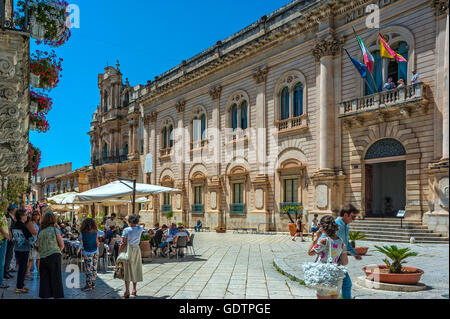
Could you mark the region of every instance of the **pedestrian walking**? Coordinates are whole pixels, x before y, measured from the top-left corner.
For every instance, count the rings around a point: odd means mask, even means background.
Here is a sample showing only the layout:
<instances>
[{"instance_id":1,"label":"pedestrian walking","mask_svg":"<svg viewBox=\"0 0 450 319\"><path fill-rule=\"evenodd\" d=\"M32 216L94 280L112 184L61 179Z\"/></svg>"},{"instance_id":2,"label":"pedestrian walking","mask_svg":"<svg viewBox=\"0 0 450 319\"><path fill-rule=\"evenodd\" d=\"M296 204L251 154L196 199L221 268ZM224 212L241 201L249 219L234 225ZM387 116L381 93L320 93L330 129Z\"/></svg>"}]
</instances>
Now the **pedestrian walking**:
<instances>
[{"instance_id":1,"label":"pedestrian walking","mask_svg":"<svg viewBox=\"0 0 450 319\"><path fill-rule=\"evenodd\" d=\"M338 266L343 265L343 266L347 265L348 261L344 243L337 235L339 227L332 216L325 216L321 218L319 225L319 229L308 250L308 255L313 256L318 255L318 261L329 266L330 261ZM335 273L336 267L331 272L325 267L318 269L314 263L311 267L316 267L315 276L326 278L330 277L331 280L336 280L338 283L335 289L322 287L316 289L318 299L338 299L342 284L344 274L340 274L337 278ZM305 277L310 276L310 272L305 271ZM305 278L305 281L311 281L312 278Z\"/></svg>"},{"instance_id":2,"label":"pedestrian walking","mask_svg":"<svg viewBox=\"0 0 450 319\"><path fill-rule=\"evenodd\" d=\"M19 207L15 204L10 204L7 209L6 220L7 218L7 223L11 238L11 240L8 240L6 253L5 258L4 275L3 275L5 279L9 279L13 278L12 272L16 272L15 267L11 267L11 263L13 258L14 253L14 249L15 243L12 236L12 229L14 226L16 220L15 218L15 214L18 208Z\"/></svg>"},{"instance_id":3,"label":"pedestrian walking","mask_svg":"<svg viewBox=\"0 0 450 319\"><path fill-rule=\"evenodd\" d=\"M359 214L359 210L351 204L346 204L340 211L340 217L336 218L336 222L340 229L337 232L337 236L341 238L345 246L346 251L350 253L357 260L362 260L361 256L357 254L357 253L351 245L349 239L349 224L353 222L356 218L356 215ZM348 273L347 274L343 281L342 290L342 299L352 299L351 294L352 282L350 277Z\"/></svg>"},{"instance_id":4,"label":"pedestrian walking","mask_svg":"<svg viewBox=\"0 0 450 319\"><path fill-rule=\"evenodd\" d=\"M59 231L55 226L56 222L56 216L51 211L47 211L42 218L41 228L36 245L40 255L41 260L40 265L40 274L39 297L42 298L64 298L64 293L62 279L62 272L61 268L62 260L62 255L61 253L64 248L64 243Z\"/></svg>"},{"instance_id":5,"label":"pedestrian walking","mask_svg":"<svg viewBox=\"0 0 450 319\"><path fill-rule=\"evenodd\" d=\"M22 208L17 210L15 218L16 218L12 232L15 243L14 251L16 260L19 266L17 277L16 287L15 294L21 294L26 293L30 290L25 287L24 283L27 265L31 248L30 239L32 240L32 234L29 229L26 225L27 219L26 210Z\"/></svg>"},{"instance_id":6,"label":"pedestrian walking","mask_svg":"<svg viewBox=\"0 0 450 319\"><path fill-rule=\"evenodd\" d=\"M36 268L39 276L40 255L39 252L35 246L35 242L36 243L38 239L38 235L41 228L40 225L40 215L38 211L33 211L31 218L31 222L30 224L34 229L36 233L37 234L33 234L32 250L31 251L26 273L26 279L31 280L33 280L33 276L30 275L30 271L32 266L35 261L36 263Z\"/></svg>"},{"instance_id":7,"label":"pedestrian walking","mask_svg":"<svg viewBox=\"0 0 450 319\"><path fill-rule=\"evenodd\" d=\"M133 284L133 288L131 295L137 296L136 288L138 282L142 282L143 278L141 252L139 245L141 235L146 224L139 224L139 216L133 214L128 217L128 222L130 226L124 229L122 235L122 239L119 252L122 252L125 248L127 257L126 262L124 262L124 271L125 291L123 298L130 298L130 293L129 286L131 281Z\"/></svg>"},{"instance_id":8,"label":"pedestrian walking","mask_svg":"<svg viewBox=\"0 0 450 319\"><path fill-rule=\"evenodd\" d=\"M85 266L86 278L86 285L81 290L86 291L91 290L95 288L95 283L97 274L98 256L99 249L98 251L99 244L98 237L100 236L104 236L104 232L99 230L95 219L91 218L86 218L82 223L80 229L80 234L79 239L82 244L84 262Z\"/></svg>"},{"instance_id":9,"label":"pedestrian walking","mask_svg":"<svg viewBox=\"0 0 450 319\"><path fill-rule=\"evenodd\" d=\"M311 223L311 238L314 239L315 233L319 230L318 221L318 215L319 214L315 213Z\"/></svg>"},{"instance_id":10,"label":"pedestrian walking","mask_svg":"<svg viewBox=\"0 0 450 319\"><path fill-rule=\"evenodd\" d=\"M303 227L302 220L302 214L300 214L297 219L296 222L296 228L297 226L296 232L293 237L292 239L294 242L296 237L300 237L302 242L304 242L303 236L303 232L302 227Z\"/></svg>"},{"instance_id":11,"label":"pedestrian walking","mask_svg":"<svg viewBox=\"0 0 450 319\"><path fill-rule=\"evenodd\" d=\"M5 264L5 260L8 242L11 238L6 217L4 213L0 212L0 289L5 289L9 288L9 286L3 283L4 277Z\"/></svg>"}]
</instances>

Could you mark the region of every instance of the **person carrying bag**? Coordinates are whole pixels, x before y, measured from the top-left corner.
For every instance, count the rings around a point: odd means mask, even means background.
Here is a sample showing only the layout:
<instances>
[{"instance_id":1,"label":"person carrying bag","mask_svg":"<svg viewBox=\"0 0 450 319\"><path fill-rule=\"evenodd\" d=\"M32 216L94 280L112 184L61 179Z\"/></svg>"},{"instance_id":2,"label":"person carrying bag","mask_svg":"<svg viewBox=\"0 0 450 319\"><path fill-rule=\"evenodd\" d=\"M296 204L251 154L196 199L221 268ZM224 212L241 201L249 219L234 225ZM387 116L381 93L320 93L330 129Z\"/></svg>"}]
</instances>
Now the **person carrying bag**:
<instances>
[{"instance_id":1,"label":"person carrying bag","mask_svg":"<svg viewBox=\"0 0 450 319\"><path fill-rule=\"evenodd\" d=\"M304 275L305 285L316 290L318 299L337 299L342 286L342 282L348 270L344 266L349 262L343 241L335 234L339 228L332 216L324 216L320 221L319 226L319 230L311 245L308 250L308 255L313 256L317 255L316 262L307 262L302 265Z\"/></svg>"}]
</instances>

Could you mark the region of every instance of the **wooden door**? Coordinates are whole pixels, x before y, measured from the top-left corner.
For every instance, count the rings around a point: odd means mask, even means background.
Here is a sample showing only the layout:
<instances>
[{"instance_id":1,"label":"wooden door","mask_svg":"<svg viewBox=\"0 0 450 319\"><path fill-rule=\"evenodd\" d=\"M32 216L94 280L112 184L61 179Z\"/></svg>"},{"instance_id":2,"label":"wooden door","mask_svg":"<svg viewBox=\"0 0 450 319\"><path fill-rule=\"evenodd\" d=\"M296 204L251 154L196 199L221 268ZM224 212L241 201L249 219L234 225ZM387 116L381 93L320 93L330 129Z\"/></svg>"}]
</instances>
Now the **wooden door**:
<instances>
[{"instance_id":1,"label":"wooden door","mask_svg":"<svg viewBox=\"0 0 450 319\"><path fill-rule=\"evenodd\" d=\"M367 165L366 163L365 168L365 212L366 216L371 216L372 214L372 203L373 195L372 197L373 192L372 185L372 180L373 176L372 174L373 168L372 170L372 165Z\"/></svg>"}]
</instances>

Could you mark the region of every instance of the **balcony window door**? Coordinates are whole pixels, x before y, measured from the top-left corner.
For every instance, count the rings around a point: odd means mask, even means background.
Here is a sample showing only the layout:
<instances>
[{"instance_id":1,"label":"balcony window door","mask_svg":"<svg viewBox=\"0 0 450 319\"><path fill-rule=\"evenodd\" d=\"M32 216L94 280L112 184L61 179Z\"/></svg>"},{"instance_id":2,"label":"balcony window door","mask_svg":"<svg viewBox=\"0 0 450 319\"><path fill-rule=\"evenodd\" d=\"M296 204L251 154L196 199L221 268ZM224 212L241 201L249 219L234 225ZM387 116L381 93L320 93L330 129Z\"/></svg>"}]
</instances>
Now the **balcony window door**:
<instances>
[{"instance_id":1,"label":"balcony window door","mask_svg":"<svg viewBox=\"0 0 450 319\"><path fill-rule=\"evenodd\" d=\"M289 118L289 91L288 87L284 87L281 92L280 97L280 118L281 120L285 120Z\"/></svg>"},{"instance_id":2,"label":"balcony window door","mask_svg":"<svg viewBox=\"0 0 450 319\"><path fill-rule=\"evenodd\" d=\"M231 115L231 126L234 132L238 127L238 109L236 104L233 104L231 108L230 117Z\"/></svg>"},{"instance_id":3,"label":"balcony window door","mask_svg":"<svg viewBox=\"0 0 450 319\"><path fill-rule=\"evenodd\" d=\"M202 195L202 186L195 186L194 189L194 204L203 204Z\"/></svg>"},{"instance_id":4,"label":"balcony window door","mask_svg":"<svg viewBox=\"0 0 450 319\"><path fill-rule=\"evenodd\" d=\"M106 159L108 156L108 147L106 143L105 142L103 149L103 159Z\"/></svg>"},{"instance_id":5,"label":"balcony window door","mask_svg":"<svg viewBox=\"0 0 450 319\"><path fill-rule=\"evenodd\" d=\"M247 129L247 101L244 101L240 106L240 126L243 130Z\"/></svg>"},{"instance_id":6,"label":"balcony window door","mask_svg":"<svg viewBox=\"0 0 450 319\"><path fill-rule=\"evenodd\" d=\"M295 86L293 90L293 109L294 117L297 117L303 115L303 87L302 83L298 82Z\"/></svg>"},{"instance_id":7,"label":"balcony window door","mask_svg":"<svg viewBox=\"0 0 450 319\"><path fill-rule=\"evenodd\" d=\"M298 203L298 185L299 187L298 179L284 179L283 181L284 191L284 195L283 202L286 203Z\"/></svg>"},{"instance_id":8,"label":"balcony window door","mask_svg":"<svg viewBox=\"0 0 450 319\"><path fill-rule=\"evenodd\" d=\"M233 203L236 204L242 204L243 202L243 196L244 184L242 183L236 183L234 184L233 185Z\"/></svg>"}]
</instances>

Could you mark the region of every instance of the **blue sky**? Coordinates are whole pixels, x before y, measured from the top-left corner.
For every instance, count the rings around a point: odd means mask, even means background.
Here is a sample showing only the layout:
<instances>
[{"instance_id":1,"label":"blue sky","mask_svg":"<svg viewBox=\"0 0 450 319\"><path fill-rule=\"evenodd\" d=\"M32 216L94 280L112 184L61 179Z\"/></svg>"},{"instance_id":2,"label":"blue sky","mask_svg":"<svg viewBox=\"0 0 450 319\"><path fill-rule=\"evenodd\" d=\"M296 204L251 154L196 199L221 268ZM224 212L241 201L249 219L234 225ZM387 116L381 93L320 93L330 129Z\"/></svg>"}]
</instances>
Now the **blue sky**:
<instances>
[{"instance_id":1,"label":"blue sky","mask_svg":"<svg viewBox=\"0 0 450 319\"><path fill-rule=\"evenodd\" d=\"M120 67L124 81L127 76L131 85L143 84L180 63L256 21L263 15L269 13L290 2L290 0L239 0L224 1L214 0L168 1L146 0L109 1L101 0L68 0L69 4L77 4L80 9L80 28L71 30L73 35L66 44L55 50L57 55L64 59L62 75L58 86L49 93L53 100L53 107L47 116L51 129L46 133L30 132L30 142L41 149L42 153L41 167L72 162L72 168L76 169L90 163L90 145L88 133L92 116L99 102L97 78L107 64L115 66L116 60L120 60ZM43 45L36 46L33 39L30 51L51 49Z\"/></svg>"}]
</instances>

